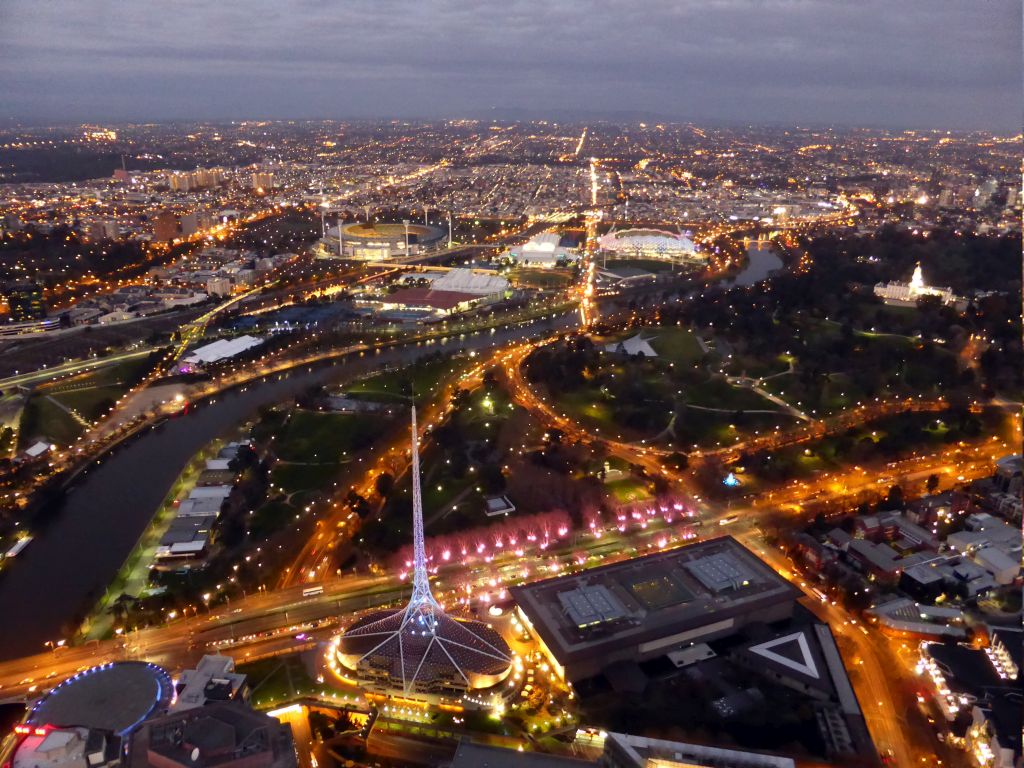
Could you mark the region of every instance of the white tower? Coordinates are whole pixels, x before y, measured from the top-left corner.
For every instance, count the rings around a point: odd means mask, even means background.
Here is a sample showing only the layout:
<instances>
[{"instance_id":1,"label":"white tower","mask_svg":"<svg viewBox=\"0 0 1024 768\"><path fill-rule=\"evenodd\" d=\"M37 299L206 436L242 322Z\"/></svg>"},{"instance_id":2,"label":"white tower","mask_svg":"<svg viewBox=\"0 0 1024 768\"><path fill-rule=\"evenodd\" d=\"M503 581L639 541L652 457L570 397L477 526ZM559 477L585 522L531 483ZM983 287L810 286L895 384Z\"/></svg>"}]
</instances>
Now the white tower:
<instances>
[{"instance_id":1,"label":"white tower","mask_svg":"<svg viewBox=\"0 0 1024 768\"><path fill-rule=\"evenodd\" d=\"M913 273L909 286L912 294L919 293L925 286L921 266L919 262L918 262Z\"/></svg>"},{"instance_id":2,"label":"white tower","mask_svg":"<svg viewBox=\"0 0 1024 768\"><path fill-rule=\"evenodd\" d=\"M436 626L436 615L441 609L430 589L424 540L423 510L420 480L419 451L416 412L414 405L411 420L412 442L411 472L413 504L413 592L406 610L403 626L413 622L421 626L423 630L432 632Z\"/></svg>"},{"instance_id":3,"label":"white tower","mask_svg":"<svg viewBox=\"0 0 1024 768\"><path fill-rule=\"evenodd\" d=\"M344 663L351 669L359 669L367 659L389 666L392 676L407 696L433 680L462 681L468 689L482 676L492 681L503 679L512 663L510 650L498 634L481 622L456 620L446 614L431 592L425 550L416 412L412 409L411 467L414 540L412 594L405 609L386 611L350 628L340 639L341 655L351 657Z\"/></svg>"}]
</instances>

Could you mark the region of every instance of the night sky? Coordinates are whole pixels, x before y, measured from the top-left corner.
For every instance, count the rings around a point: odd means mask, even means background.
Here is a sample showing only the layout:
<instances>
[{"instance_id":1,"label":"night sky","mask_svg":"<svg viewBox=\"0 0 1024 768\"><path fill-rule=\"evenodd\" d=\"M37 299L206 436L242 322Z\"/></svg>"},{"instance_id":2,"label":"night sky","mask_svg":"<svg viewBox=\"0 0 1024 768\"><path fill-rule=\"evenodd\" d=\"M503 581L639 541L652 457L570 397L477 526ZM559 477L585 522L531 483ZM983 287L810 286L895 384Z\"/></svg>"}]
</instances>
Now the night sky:
<instances>
[{"instance_id":1,"label":"night sky","mask_svg":"<svg viewBox=\"0 0 1024 768\"><path fill-rule=\"evenodd\" d=\"M1020 0L613 0L591 2L556 0L418 0L0 0L0 116L28 121L102 121L273 118L449 117L664 118L708 123L842 125L1018 131L1022 121L1022 12Z\"/></svg>"}]
</instances>

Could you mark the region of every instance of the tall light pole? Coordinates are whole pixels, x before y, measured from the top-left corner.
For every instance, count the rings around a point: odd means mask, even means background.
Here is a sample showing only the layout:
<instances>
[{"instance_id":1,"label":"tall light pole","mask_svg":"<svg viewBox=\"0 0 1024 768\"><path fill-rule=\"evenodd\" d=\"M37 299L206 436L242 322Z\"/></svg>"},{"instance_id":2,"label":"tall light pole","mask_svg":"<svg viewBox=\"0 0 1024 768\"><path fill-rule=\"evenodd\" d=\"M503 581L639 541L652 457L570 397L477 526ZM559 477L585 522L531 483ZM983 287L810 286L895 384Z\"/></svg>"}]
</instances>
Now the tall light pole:
<instances>
[{"instance_id":1,"label":"tall light pole","mask_svg":"<svg viewBox=\"0 0 1024 768\"><path fill-rule=\"evenodd\" d=\"M405 231L405 257L408 258L410 254L409 235L409 229L410 221L407 219L403 219L403 223Z\"/></svg>"},{"instance_id":2,"label":"tall light pole","mask_svg":"<svg viewBox=\"0 0 1024 768\"><path fill-rule=\"evenodd\" d=\"M428 213L429 209L426 205L424 208L424 225L428 227Z\"/></svg>"},{"instance_id":3,"label":"tall light pole","mask_svg":"<svg viewBox=\"0 0 1024 768\"><path fill-rule=\"evenodd\" d=\"M449 249L453 246L452 223L452 215L449 210L447 217L448 221L448 247Z\"/></svg>"},{"instance_id":4,"label":"tall light pole","mask_svg":"<svg viewBox=\"0 0 1024 768\"><path fill-rule=\"evenodd\" d=\"M342 219L339 213L339 217L337 225L338 229L339 251L338 249L339 258L344 259L343 244L343 234Z\"/></svg>"}]
</instances>

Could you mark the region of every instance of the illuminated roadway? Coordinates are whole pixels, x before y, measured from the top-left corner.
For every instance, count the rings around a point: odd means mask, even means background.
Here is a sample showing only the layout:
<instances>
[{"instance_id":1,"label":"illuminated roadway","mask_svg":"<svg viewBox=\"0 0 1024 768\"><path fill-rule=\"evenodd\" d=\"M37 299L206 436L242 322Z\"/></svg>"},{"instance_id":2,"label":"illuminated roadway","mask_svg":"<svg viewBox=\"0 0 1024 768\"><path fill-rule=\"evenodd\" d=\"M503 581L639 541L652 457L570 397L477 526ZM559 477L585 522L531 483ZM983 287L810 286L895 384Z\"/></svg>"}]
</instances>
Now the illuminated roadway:
<instances>
[{"instance_id":1,"label":"illuminated roadway","mask_svg":"<svg viewBox=\"0 0 1024 768\"><path fill-rule=\"evenodd\" d=\"M145 658L175 670L191 664L202 654L221 647L240 659L251 659L298 648L295 633L309 629L314 641L336 631L335 617L398 601L406 591L404 585L391 576L350 576L327 578L334 540L323 544L322 530L339 527L340 519L323 522L277 590L257 592L206 613L204 609L160 627L140 630L115 639L60 649L0 663L0 699L34 695L81 668L117 658ZM893 669L885 638L870 634L840 608L810 595L809 604L817 615L857 649L851 675L875 743L883 752L891 749L897 765L916 765L927 756L932 743L916 732L908 733L903 713L908 711L898 669ZM756 533L757 510L846 497L867 490L878 490L879 480L865 469L856 467L811 483L797 483L755 499L750 507L722 512L703 509L699 520L715 534L728 531L747 543L786 576L792 565L762 543ZM602 443L613 453L680 483L684 476L661 465L666 450L589 434L538 398L522 377L520 365L536 344L523 344L495 352L491 360L474 366L462 386L474 385L488 364L499 363L514 399L574 439ZM934 454L894 463L884 470L886 483L901 478L918 479L936 471L960 479L990 474L994 457L1005 450L1006 444L994 438L975 444L954 446ZM596 565L612 551L628 557L664 529L654 524L647 530L619 535L612 530L605 539L570 540L530 561L570 563L583 550ZM472 583L486 585L498 574L499 584L508 585L541 576L525 572L521 559L511 557L484 565L456 566L441 575L446 582L452 573L464 572ZM377 460L380 467L394 467L404 459L404 448L396 444ZM430 422L442 418L450 397L450 385L445 394L430 405ZM324 588L323 594L304 597L302 583L311 573ZM719 529L716 523L732 523L728 529ZM367 482L374 477L378 470L367 472ZM312 629L309 622L322 622Z\"/></svg>"}]
</instances>

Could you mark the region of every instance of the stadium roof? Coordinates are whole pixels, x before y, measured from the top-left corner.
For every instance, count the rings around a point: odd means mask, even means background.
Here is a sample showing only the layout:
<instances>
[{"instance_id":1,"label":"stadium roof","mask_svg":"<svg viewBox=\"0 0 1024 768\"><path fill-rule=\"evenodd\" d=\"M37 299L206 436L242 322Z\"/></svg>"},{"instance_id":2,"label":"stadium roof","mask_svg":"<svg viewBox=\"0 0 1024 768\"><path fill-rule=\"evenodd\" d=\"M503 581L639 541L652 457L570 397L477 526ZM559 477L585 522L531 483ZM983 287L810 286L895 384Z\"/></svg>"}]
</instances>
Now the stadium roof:
<instances>
[{"instance_id":1,"label":"stadium roof","mask_svg":"<svg viewBox=\"0 0 1024 768\"><path fill-rule=\"evenodd\" d=\"M376 223L355 222L342 225L343 236L347 240L356 240L371 241L375 240L388 241L398 239L404 242L406 227L403 223ZM420 224L409 222L408 229L411 242L418 242L436 240L445 234L441 227ZM338 227L330 227L330 234L337 238Z\"/></svg>"},{"instance_id":2,"label":"stadium roof","mask_svg":"<svg viewBox=\"0 0 1024 768\"><path fill-rule=\"evenodd\" d=\"M385 297L381 303L387 305L410 307L421 307L448 311L456 308L465 303L481 299L480 294L418 287L399 290Z\"/></svg>"},{"instance_id":3,"label":"stadium roof","mask_svg":"<svg viewBox=\"0 0 1024 768\"><path fill-rule=\"evenodd\" d=\"M557 233L542 233L535 236L520 247L523 251L532 252L554 252L560 244L561 238Z\"/></svg>"},{"instance_id":4,"label":"stadium roof","mask_svg":"<svg viewBox=\"0 0 1024 768\"><path fill-rule=\"evenodd\" d=\"M655 229L629 229L618 231L611 231L599 238L599 247L606 250L616 251L625 250L679 252L679 251L692 252L696 250L693 242L684 235Z\"/></svg>"}]
</instances>

